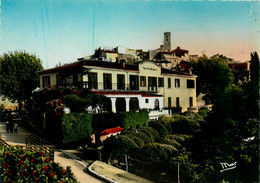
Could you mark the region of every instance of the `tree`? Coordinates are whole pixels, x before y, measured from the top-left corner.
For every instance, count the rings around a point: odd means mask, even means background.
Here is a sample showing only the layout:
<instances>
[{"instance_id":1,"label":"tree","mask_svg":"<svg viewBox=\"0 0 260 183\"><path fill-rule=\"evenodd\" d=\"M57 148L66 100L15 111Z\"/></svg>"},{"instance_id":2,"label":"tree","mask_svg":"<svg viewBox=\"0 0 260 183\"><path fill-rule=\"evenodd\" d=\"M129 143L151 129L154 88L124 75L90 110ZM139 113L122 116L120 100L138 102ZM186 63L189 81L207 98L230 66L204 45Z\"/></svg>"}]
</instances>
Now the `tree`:
<instances>
[{"instance_id":1,"label":"tree","mask_svg":"<svg viewBox=\"0 0 260 183\"><path fill-rule=\"evenodd\" d=\"M215 103L215 102L218 98L220 94L224 92L226 87L232 84L233 80L233 76L231 71L228 67L224 60L220 58L214 58L210 59L205 56L201 57L198 62L196 62L192 61L191 64L193 68L193 72L198 76L197 81L197 94L199 95L200 93L205 94L204 98L203 98L206 102L207 103Z\"/></svg>"},{"instance_id":2,"label":"tree","mask_svg":"<svg viewBox=\"0 0 260 183\"><path fill-rule=\"evenodd\" d=\"M25 101L25 106L30 107L29 103L31 100L32 92L39 84L39 76L38 71L43 69L41 62L41 60L34 55L31 55L25 52L19 52L15 51L15 52L4 53L0 58L0 76L1 94L6 98L7 98L13 102L18 101L19 106L19 110L21 110L21 103Z\"/></svg>"},{"instance_id":3,"label":"tree","mask_svg":"<svg viewBox=\"0 0 260 183\"><path fill-rule=\"evenodd\" d=\"M251 81L256 81L258 85L259 81L259 58L257 52L253 52L254 53L251 53L250 67L251 75Z\"/></svg>"},{"instance_id":4,"label":"tree","mask_svg":"<svg viewBox=\"0 0 260 183\"><path fill-rule=\"evenodd\" d=\"M74 94L69 94L64 96L64 104L68 107L70 107L71 111L74 112L84 112L86 111L86 107L90 106L91 104L91 99L88 97L79 97L78 95Z\"/></svg>"},{"instance_id":5,"label":"tree","mask_svg":"<svg viewBox=\"0 0 260 183\"><path fill-rule=\"evenodd\" d=\"M251 102L251 98L254 98L253 91L243 86L241 87L233 85L226 88L225 92L221 96L214 106L212 112L206 117L204 121L200 121L200 131L195 132L193 138L188 145L188 150L192 152L193 159L198 163L202 164L206 164L208 163L216 168L219 166L219 162L236 162L240 165L233 172L233 177L225 177L226 180L233 180L235 175L242 181L255 181L257 176L257 164L255 163L257 160L258 144L258 140L257 138L259 130L257 117L259 113L255 109ZM215 177L220 176L217 173ZM249 86L246 82L245 86ZM220 172L217 169L216 172Z\"/></svg>"},{"instance_id":6,"label":"tree","mask_svg":"<svg viewBox=\"0 0 260 183\"><path fill-rule=\"evenodd\" d=\"M110 157L113 161L115 159L119 161L127 154L132 150L139 147L137 145L132 139L125 135L118 135L110 137L104 141L103 155L103 159L106 161L110 160L109 159Z\"/></svg>"}]
</instances>

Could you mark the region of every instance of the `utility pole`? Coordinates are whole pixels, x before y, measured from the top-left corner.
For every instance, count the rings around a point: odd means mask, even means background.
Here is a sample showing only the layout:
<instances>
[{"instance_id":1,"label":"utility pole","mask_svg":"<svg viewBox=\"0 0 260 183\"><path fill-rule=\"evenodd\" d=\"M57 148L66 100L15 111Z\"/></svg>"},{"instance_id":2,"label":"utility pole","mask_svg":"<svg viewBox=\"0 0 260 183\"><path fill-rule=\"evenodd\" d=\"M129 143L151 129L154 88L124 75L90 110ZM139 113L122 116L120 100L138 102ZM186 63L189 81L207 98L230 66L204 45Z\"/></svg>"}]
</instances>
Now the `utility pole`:
<instances>
[{"instance_id":1,"label":"utility pole","mask_svg":"<svg viewBox=\"0 0 260 183\"><path fill-rule=\"evenodd\" d=\"M126 170L128 173L128 159L127 154L125 154L125 158Z\"/></svg>"}]
</instances>

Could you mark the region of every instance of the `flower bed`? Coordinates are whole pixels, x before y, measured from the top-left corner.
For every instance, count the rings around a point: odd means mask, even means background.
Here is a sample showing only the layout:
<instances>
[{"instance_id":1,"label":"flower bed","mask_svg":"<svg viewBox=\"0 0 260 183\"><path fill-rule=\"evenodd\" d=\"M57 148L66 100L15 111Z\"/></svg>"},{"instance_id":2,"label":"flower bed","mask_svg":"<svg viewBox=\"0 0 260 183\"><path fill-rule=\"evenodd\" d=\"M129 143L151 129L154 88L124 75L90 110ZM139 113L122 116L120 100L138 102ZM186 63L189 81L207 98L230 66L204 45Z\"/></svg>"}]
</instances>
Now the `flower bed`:
<instances>
[{"instance_id":1,"label":"flower bed","mask_svg":"<svg viewBox=\"0 0 260 183\"><path fill-rule=\"evenodd\" d=\"M1 163L0 167L1 171L1 177L3 181L8 183L15 182L32 182L37 183L35 182L43 183L41 182L59 183L63 183L67 182L76 183L77 181L71 171L70 167L63 169L59 164L52 161L48 154L46 154L43 152L32 152L21 149L22 148L14 149L8 148L1 146L0 149L0 157Z\"/></svg>"}]
</instances>

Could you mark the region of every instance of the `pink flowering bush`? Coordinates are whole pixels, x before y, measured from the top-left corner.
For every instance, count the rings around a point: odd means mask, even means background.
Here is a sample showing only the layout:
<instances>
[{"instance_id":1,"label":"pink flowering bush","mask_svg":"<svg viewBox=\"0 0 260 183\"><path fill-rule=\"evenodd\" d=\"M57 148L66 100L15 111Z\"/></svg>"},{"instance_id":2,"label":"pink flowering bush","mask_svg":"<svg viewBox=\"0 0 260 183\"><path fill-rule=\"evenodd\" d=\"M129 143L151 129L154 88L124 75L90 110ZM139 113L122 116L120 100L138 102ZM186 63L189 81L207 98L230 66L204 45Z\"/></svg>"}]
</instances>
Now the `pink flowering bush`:
<instances>
[{"instance_id":1,"label":"pink flowering bush","mask_svg":"<svg viewBox=\"0 0 260 183\"><path fill-rule=\"evenodd\" d=\"M45 182L52 183L63 183L67 182L72 183L78 183L71 171L70 166L65 169L58 164L51 160L49 156L43 152L32 152L24 150L20 148L14 149L8 148L1 146L0 149L0 158L1 162L0 166L1 172L1 177L3 181L9 183L13 182L14 183L18 182L47 183Z\"/></svg>"},{"instance_id":2,"label":"pink flowering bush","mask_svg":"<svg viewBox=\"0 0 260 183\"><path fill-rule=\"evenodd\" d=\"M62 116L63 114L63 105L61 100L59 99L55 99L57 100L53 100L46 103L47 109L50 111L54 111L56 112L56 116Z\"/></svg>"}]
</instances>

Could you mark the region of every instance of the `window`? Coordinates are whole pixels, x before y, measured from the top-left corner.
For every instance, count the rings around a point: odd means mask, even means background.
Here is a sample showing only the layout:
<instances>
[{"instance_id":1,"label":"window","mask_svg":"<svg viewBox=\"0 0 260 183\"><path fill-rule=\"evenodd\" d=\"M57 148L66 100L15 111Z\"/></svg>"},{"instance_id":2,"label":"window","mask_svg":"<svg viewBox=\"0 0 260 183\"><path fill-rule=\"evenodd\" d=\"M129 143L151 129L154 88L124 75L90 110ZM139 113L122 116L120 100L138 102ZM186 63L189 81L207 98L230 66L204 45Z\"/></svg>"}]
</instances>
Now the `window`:
<instances>
[{"instance_id":1,"label":"window","mask_svg":"<svg viewBox=\"0 0 260 183\"><path fill-rule=\"evenodd\" d=\"M193 97L189 97L189 106L192 107L193 107Z\"/></svg>"},{"instance_id":2,"label":"window","mask_svg":"<svg viewBox=\"0 0 260 183\"><path fill-rule=\"evenodd\" d=\"M168 97L168 108L171 108L171 97Z\"/></svg>"},{"instance_id":3,"label":"window","mask_svg":"<svg viewBox=\"0 0 260 183\"><path fill-rule=\"evenodd\" d=\"M135 75L130 75L130 90L139 90L139 76Z\"/></svg>"},{"instance_id":4,"label":"window","mask_svg":"<svg viewBox=\"0 0 260 183\"><path fill-rule=\"evenodd\" d=\"M187 88L195 88L195 84L194 80L187 80Z\"/></svg>"},{"instance_id":5,"label":"window","mask_svg":"<svg viewBox=\"0 0 260 183\"><path fill-rule=\"evenodd\" d=\"M176 107L180 107L180 101L179 97L176 97Z\"/></svg>"},{"instance_id":6,"label":"window","mask_svg":"<svg viewBox=\"0 0 260 183\"><path fill-rule=\"evenodd\" d=\"M157 110L159 110L159 100L157 98L155 101L155 105L154 109Z\"/></svg>"},{"instance_id":7,"label":"window","mask_svg":"<svg viewBox=\"0 0 260 183\"><path fill-rule=\"evenodd\" d=\"M104 73L103 76L103 85L104 89L112 89L112 74L108 74Z\"/></svg>"},{"instance_id":8,"label":"window","mask_svg":"<svg viewBox=\"0 0 260 183\"><path fill-rule=\"evenodd\" d=\"M168 78L168 88L171 88L171 78Z\"/></svg>"},{"instance_id":9,"label":"window","mask_svg":"<svg viewBox=\"0 0 260 183\"><path fill-rule=\"evenodd\" d=\"M43 84L43 88L47 86L50 86L50 76L43 76L42 80Z\"/></svg>"},{"instance_id":10,"label":"window","mask_svg":"<svg viewBox=\"0 0 260 183\"><path fill-rule=\"evenodd\" d=\"M117 74L117 89L120 90L125 90L125 75L121 74Z\"/></svg>"},{"instance_id":11,"label":"window","mask_svg":"<svg viewBox=\"0 0 260 183\"><path fill-rule=\"evenodd\" d=\"M57 86L63 86L63 77L61 75L57 74L56 77Z\"/></svg>"},{"instance_id":12,"label":"window","mask_svg":"<svg viewBox=\"0 0 260 183\"><path fill-rule=\"evenodd\" d=\"M151 91L157 91L157 78L155 77L148 77L148 90Z\"/></svg>"},{"instance_id":13,"label":"window","mask_svg":"<svg viewBox=\"0 0 260 183\"><path fill-rule=\"evenodd\" d=\"M98 82L97 77L97 73L91 72L89 73L88 74L88 85L89 89L98 89L98 83L97 80Z\"/></svg>"},{"instance_id":14,"label":"window","mask_svg":"<svg viewBox=\"0 0 260 183\"><path fill-rule=\"evenodd\" d=\"M175 79L175 87L178 88L180 87L180 79Z\"/></svg>"},{"instance_id":15,"label":"window","mask_svg":"<svg viewBox=\"0 0 260 183\"><path fill-rule=\"evenodd\" d=\"M149 99L145 99L145 103L149 103Z\"/></svg>"},{"instance_id":16,"label":"window","mask_svg":"<svg viewBox=\"0 0 260 183\"><path fill-rule=\"evenodd\" d=\"M146 87L146 77L144 76L140 76L140 86L142 87Z\"/></svg>"},{"instance_id":17,"label":"window","mask_svg":"<svg viewBox=\"0 0 260 183\"><path fill-rule=\"evenodd\" d=\"M158 78L158 82L160 83L158 83L159 87L164 87L164 78Z\"/></svg>"}]
</instances>

